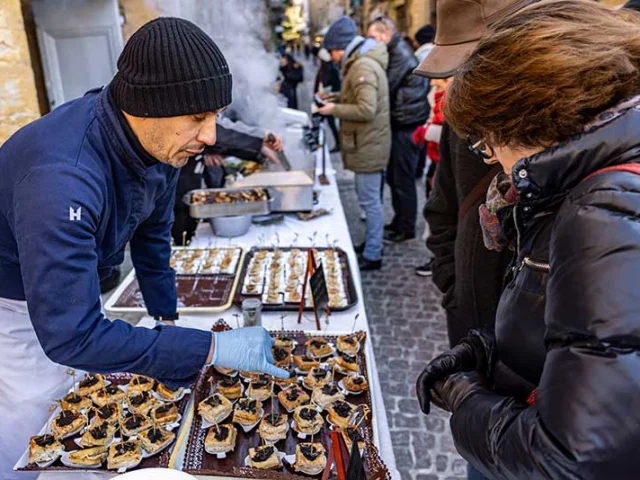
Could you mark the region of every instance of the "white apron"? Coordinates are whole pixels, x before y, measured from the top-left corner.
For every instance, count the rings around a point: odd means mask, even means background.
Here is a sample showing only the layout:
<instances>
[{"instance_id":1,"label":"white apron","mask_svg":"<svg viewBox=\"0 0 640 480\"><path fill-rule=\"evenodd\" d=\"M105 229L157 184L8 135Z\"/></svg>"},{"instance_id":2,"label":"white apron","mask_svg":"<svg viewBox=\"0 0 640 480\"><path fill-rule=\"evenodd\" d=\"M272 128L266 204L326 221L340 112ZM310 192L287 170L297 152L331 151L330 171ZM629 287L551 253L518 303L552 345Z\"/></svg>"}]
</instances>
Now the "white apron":
<instances>
[{"instance_id":1,"label":"white apron","mask_svg":"<svg viewBox=\"0 0 640 480\"><path fill-rule=\"evenodd\" d=\"M0 480L30 480L38 478L38 473L12 471L13 467L27 447L30 436L37 434L49 416L48 409L54 399L60 399L72 385L72 380L65 372L69 369L48 359L38 341L29 317L26 302L0 298ZM81 473L70 475L66 471L61 474L41 474L39 480L48 478L82 480L94 479L98 475Z\"/></svg>"}]
</instances>

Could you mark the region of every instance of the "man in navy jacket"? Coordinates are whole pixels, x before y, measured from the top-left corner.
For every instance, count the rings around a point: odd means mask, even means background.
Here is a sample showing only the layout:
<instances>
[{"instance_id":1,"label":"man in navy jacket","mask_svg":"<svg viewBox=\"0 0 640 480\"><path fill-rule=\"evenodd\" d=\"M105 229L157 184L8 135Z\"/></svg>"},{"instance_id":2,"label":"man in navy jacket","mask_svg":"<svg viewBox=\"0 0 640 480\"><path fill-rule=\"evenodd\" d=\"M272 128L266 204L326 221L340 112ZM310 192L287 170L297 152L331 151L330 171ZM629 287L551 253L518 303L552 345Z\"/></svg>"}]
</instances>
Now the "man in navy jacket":
<instances>
[{"instance_id":1,"label":"man in navy jacket","mask_svg":"<svg viewBox=\"0 0 640 480\"><path fill-rule=\"evenodd\" d=\"M232 79L225 59L211 38L189 21L163 17L145 25L131 37L118 61L118 72L110 84L62 106L17 132L0 148L0 349L4 356L0 371L0 479L14 478L10 469L44 420L48 404L69 389L63 365L94 372L128 371L148 375L170 385L186 385L192 382L204 364L211 363L229 368L258 371L285 377L286 373L274 366L271 351L272 340L264 329L257 327L216 334L159 323L155 329L135 328L120 320L108 321L101 312L98 270L122 263L126 243L130 243L132 259L149 314L161 320L176 320L177 301L174 271L169 267L171 230L178 168L216 140L216 115L231 102Z\"/></svg>"}]
</instances>

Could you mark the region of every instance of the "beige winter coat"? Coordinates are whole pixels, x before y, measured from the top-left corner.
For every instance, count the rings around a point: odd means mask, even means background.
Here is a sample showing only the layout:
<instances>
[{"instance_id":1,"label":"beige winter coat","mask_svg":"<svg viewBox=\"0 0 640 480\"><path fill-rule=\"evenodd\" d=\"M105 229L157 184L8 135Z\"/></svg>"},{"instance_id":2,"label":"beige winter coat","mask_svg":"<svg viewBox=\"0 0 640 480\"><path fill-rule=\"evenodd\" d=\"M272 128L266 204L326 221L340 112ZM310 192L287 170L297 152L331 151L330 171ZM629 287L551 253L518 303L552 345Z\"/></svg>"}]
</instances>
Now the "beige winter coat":
<instances>
[{"instance_id":1,"label":"beige winter coat","mask_svg":"<svg viewBox=\"0 0 640 480\"><path fill-rule=\"evenodd\" d=\"M386 73L388 55L385 43L379 43L362 55L359 48L352 54L343 67L343 80L340 97L340 102L335 105L333 115L341 120L340 127L341 150L345 168L360 173L369 173L383 170L387 165L391 147L391 136L388 83Z\"/></svg>"}]
</instances>

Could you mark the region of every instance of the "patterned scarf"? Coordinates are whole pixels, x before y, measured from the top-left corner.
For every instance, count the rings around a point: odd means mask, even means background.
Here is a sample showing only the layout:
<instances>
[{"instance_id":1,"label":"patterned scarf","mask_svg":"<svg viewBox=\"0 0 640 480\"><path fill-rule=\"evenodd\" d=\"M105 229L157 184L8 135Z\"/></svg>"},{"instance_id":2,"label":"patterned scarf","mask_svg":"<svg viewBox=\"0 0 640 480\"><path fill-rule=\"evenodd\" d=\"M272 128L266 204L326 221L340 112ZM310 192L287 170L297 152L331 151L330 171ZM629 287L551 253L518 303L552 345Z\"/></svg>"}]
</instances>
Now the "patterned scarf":
<instances>
[{"instance_id":1,"label":"patterned scarf","mask_svg":"<svg viewBox=\"0 0 640 480\"><path fill-rule=\"evenodd\" d=\"M499 172L492 181L487 191L486 202L479 207L480 224L483 232L483 240L486 248L490 250L501 251L508 246L509 241L504 232L497 214L500 209L516 204L519 198L509 176L503 172Z\"/></svg>"}]
</instances>

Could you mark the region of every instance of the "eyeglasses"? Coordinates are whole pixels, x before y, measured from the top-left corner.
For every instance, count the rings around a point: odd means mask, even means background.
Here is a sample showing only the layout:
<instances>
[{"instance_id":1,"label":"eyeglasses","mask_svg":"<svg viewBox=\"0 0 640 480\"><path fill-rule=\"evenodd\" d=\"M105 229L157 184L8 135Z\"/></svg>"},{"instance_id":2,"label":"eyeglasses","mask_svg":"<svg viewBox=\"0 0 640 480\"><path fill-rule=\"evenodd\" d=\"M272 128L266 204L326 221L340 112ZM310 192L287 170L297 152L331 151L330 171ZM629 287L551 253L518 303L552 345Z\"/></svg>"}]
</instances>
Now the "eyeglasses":
<instances>
[{"instance_id":1,"label":"eyeglasses","mask_svg":"<svg viewBox=\"0 0 640 480\"><path fill-rule=\"evenodd\" d=\"M470 133L467 137L467 145L469 150L476 155L486 160L492 158L495 154L493 148L486 144L485 140L479 140Z\"/></svg>"}]
</instances>

